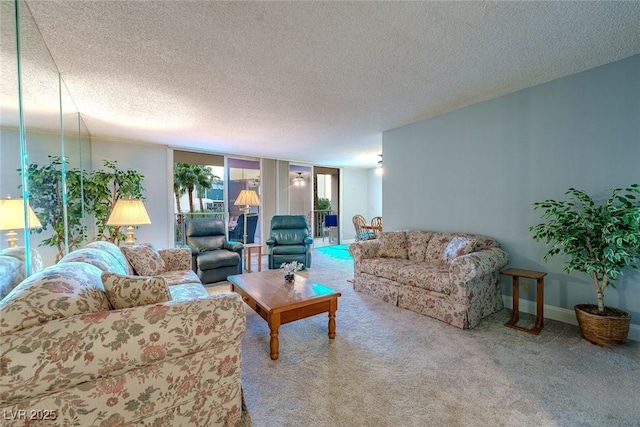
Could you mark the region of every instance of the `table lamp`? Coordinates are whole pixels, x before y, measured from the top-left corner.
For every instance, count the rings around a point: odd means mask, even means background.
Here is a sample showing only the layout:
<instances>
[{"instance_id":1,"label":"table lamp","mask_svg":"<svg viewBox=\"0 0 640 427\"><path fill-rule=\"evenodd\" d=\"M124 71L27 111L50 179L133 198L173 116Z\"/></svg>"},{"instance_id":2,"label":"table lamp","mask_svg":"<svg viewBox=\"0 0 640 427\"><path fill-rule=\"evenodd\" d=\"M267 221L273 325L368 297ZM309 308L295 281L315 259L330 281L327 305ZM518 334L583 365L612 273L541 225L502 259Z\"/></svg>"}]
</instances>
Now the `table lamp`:
<instances>
[{"instance_id":1,"label":"table lamp","mask_svg":"<svg viewBox=\"0 0 640 427\"><path fill-rule=\"evenodd\" d=\"M134 234L134 230L133 226L151 224L151 222L143 202L139 199L118 199L115 204L109 217L106 224L110 226L127 226L127 238L125 242L125 246L131 246L135 244Z\"/></svg>"},{"instance_id":2,"label":"table lamp","mask_svg":"<svg viewBox=\"0 0 640 427\"><path fill-rule=\"evenodd\" d=\"M239 195L237 199L235 200L234 205L239 206L246 206L243 208L244 212L244 228L243 243L246 244L247 242L247 214L250 206L259 206L259 199L256 192L252 190L242 190Z\"/></svg>"},{"instance_id":3,"label":"table lamp","mask_svg":"<svg viewBox=\"0 0 640 427\"><path fill-rule=\"evenodd\" d=\"M13 199L8 197L0 200L0 230L9 230L7 234L9 247L15 247L17 243L17 234L15 230L27 228L31 229L36 228L42 228L41 224L34 212L28 204L28 224L25 228L24 210L23 199Z\"/></svg>"}]
</instances>

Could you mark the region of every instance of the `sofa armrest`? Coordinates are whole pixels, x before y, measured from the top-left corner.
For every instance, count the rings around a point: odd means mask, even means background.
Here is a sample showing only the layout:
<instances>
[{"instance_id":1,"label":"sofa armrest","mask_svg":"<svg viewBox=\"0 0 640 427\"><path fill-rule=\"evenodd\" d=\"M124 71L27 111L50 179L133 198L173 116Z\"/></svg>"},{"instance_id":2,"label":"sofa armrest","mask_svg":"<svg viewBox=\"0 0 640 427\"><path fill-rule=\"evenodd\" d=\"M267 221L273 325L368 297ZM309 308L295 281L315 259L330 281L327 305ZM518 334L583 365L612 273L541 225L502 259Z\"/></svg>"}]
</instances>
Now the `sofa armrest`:
<instances>
[{"instance_id":1,"label":"sofa armrest","mask_svg":"<svg viewBox=\"0 0 640 427\"><path fill-rule=\"evenodd\" d=\"M112 311L78 315L37 325L2 337L1 351L0 402L3 406L23 399L70 388L85 382L107 377L114 377L126 372L209 349L220 349L224 351L231 346L240 346L245 329L244 303L238 294L228 292L207 298L188 301L176 301Z\"/></svg>"},{"instance_id":2,"label":"sofa armrest","mask_svg":"<svg viewBox=\"0 0 640 427\"><path fill-rule=\"evenodd\" d=\"M465 287L466 284L471 282L475 279L498 271L507 264L509 260L509 256L502 248L492 247L454 258L449 265L452 279L455 285Z\"/></svg>"},{"instance_id":3,"label":"sofa armrest","mask_svg":"<svg viewBox=\"0 0 640 427\"><path fill-rule=\"evenodd\" d=\"M189 248L172 248L168 249L161 249L158 251L161 257L164 261L166 265L168 271L173 271L190 270L192 265L192 250Z\"/></svg>"},{"instance_id":4,"label":"sofa armrest","mask_svg":"<svg viewBox=\"0 0 640 427\"><path fill-rule=\"evenodd\" d=\"M358 263L365 259L376 258L377 256L380 245L380 240L367 240L363 241L355 242L350 245L349 250L354 260L354 263Z\"/></svg>"}]
</instances>

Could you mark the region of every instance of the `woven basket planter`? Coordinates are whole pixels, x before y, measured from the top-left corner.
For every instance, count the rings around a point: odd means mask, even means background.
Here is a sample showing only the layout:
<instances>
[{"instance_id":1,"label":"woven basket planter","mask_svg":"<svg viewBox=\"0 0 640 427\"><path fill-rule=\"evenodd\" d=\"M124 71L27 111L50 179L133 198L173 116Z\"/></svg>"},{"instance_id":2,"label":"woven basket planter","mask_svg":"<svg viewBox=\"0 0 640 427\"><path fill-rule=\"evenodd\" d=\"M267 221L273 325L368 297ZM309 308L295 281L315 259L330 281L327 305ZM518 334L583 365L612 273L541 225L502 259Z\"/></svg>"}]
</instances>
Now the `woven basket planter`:
<instances>
[{"instance_id":1,"label":"woven basket planter","mask_svg":"<svg viewBox=\"0 0 640 427\"><path fill-rule=\"evenodd\" d=\"M631 318L630 314L618 309L607 307L605 309L608 315L603 315L592 314L591 311L597 311L597 306L590 304L579 304L574 306L581 335L585 339L595 344L602 346L606 346L614 344L622 344L626 343L630 325Z\"/></svg>"}]
</instances>

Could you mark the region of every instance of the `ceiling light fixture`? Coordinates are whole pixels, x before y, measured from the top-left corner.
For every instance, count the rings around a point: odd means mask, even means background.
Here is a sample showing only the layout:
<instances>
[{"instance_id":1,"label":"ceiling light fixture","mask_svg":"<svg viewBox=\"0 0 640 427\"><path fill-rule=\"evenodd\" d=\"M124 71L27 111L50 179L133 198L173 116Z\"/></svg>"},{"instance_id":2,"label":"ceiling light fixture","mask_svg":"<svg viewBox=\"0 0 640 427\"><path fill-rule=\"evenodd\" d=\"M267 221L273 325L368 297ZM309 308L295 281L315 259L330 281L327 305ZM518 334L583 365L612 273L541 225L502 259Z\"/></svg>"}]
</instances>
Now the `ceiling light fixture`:
<instances>
[{"instance_id":1,"label":"ceiling light fixture","mask_svg":"<svg viewBox=\"0 0 640 427\"><path fill-rule=\"evenodd\" d=\"M296 173L298 174L294 179L294 185L297 186L304 186L305 184L305 182L301 172Z\"/></svg>"}]
</instances>

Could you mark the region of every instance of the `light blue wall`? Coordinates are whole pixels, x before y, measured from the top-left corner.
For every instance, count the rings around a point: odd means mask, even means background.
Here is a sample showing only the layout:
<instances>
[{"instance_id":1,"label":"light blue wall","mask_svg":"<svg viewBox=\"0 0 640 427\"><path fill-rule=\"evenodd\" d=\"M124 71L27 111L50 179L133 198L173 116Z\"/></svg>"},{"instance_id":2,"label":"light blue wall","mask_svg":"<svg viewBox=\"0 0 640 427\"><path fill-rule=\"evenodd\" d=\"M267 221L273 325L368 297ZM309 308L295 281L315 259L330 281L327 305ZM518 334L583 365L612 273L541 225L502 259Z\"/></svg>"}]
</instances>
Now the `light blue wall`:
<instances>
[{"instance_id":1,"label":"light blue wall","mask_svg":"<svg viewBox=\"0 0 640 427\"><path fill-rule=\"evenodd\" d=\"M561 198L568 187L576 187L596 196L609 189L640 182L640 54L630 58L567 77L386 132L383 136L384 167L383 192L385 230L408 228L481 233L498 239L511 256L510 266L548 271L545 289L545 304L570 309L577 303L595 303L593 286L584 274L575 273L570 276L561 271L561 258L546 262L542 259L546 247L533 241L527 228L540 222L538 213L532 210L532 203L550 198ZM640 273L628 269L617 284L617 289L607 289L605 304L629 311L635 324L640 324ZM511 295L509 280L502 279L503 294Z\"/></svg>"}]
</instances>

